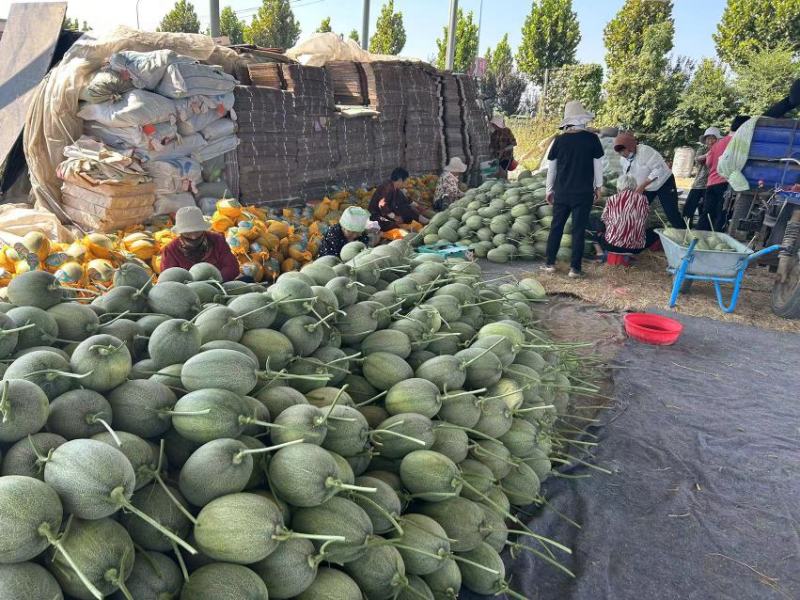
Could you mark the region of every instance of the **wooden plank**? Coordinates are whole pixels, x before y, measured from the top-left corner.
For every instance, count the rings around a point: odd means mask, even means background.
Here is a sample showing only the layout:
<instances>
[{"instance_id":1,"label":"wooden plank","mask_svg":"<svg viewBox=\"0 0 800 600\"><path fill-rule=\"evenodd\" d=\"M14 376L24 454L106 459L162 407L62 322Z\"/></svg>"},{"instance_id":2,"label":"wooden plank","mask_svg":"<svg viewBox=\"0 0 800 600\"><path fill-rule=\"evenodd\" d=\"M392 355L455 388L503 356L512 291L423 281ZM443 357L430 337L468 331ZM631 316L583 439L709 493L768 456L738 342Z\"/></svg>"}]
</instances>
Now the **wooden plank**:
<instances>
[{"instance_id":1,"label":"wooden plank","mask_svg":"<svg viewBox=\"0 0 800 600\"><path fill-rule=\"evenodd\" d=\"M23 130L27 111L36 88L49 70L66 12L67 2L47 3L17 3L11 4L8 20L0 42L0 164L3 164Z\"/></svg>"}]
</instances>

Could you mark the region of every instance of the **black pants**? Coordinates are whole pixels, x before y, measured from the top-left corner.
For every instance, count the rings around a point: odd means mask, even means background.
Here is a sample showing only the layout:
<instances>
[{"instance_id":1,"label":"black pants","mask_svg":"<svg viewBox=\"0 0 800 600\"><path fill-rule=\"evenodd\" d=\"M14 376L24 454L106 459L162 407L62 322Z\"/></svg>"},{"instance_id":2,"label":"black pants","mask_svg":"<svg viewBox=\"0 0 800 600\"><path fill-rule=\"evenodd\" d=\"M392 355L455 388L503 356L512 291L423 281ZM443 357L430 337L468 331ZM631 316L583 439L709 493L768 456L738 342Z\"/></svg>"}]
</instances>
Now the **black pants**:
<instances>
[{"instance_id":1,"label":"black pants","mask_svg":"<svg viewBox=\"0 0 800 600\"><path fill-rule=\"evenodd\" d=\"M586 232L587 237L592 241L600 245L605 252L613 252L623 254L639 254L652 245L655 241L659 239L654 229L650 228L646 229L645 234L645 246L642 248L628 248L616 246L607 242L604 237L605 225L599 216L590 214Z\"/></svg>"},{"instance_id":2,"label":"black pants","mask_svg":"<svg viewBox=\"0 0 800 600\"><path fill-rule=\"evenodd\" d=\"M711 230L713 225L713 230L719 232L723 231L725 226L726 216L723 211L724 203L724 196L728 186L727 182L707 187L704 200L703 206L697 226L698 230Z\"/></svg>"},{"instance_id":3,"label":"black pants","mask_svg":"<svg viewBox=\"0 0 800 600\"><path fill-rule=\"evenodd\" d=\"M576 197L554 201L553 208L553 218L547 244L547 265L554 265L556 261L556 256L560 246L565 224L571 213L572 216L572 242L571 269L579 273L582 268L582 261L584 250L584 235L593 201L593 194L582 197Z\"/></svg>"},{"instance_id":4,"label":"black pants","mask_svg":"<svg viewBox=\"0 0 800 600\"><path fill-rule=\"evenodd\" d=\"M694 188L690 190L683 208L682 215L686 221L687 219L691 228L693 225L694 217L697 210L706 193L706 188L694 189Z\"/></svg>"},{"instance_id":5,"label":"black pants","mask_svg":"<svg viewBox=\"0 0 800 600\"><path fill-rule=\"evenodd\" d=\"M676 184L674 176L672 174L665 183L657 191L644 191L651 205L657 196L672 227L680 229L685 229L685 224L682 219L678 207L678 197Z\"/></svg>"}]
</instances>

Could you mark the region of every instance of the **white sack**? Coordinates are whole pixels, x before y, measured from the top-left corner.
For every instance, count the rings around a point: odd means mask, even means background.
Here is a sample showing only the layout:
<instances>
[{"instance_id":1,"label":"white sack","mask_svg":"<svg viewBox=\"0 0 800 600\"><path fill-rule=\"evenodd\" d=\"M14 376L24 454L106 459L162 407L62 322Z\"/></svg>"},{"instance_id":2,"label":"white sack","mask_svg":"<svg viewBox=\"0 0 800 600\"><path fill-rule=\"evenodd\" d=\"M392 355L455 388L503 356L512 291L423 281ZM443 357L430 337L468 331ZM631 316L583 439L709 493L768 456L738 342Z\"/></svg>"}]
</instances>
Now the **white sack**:
<instances>
[{"instance_id":1,"label":"white sack","mask_svg":"<svg viewBox=\"0 0 800 600\"><path fill-rule=\"evenodd\" d=\"M176 119L175 105L173 101L157 94L143 90L133 90L123 95L122 99L116 102L107 102L96 104L84 104L77 114L80 119L97 121L106 127L141 127L145 125L166 122Z\"/></svg>"},{"instance_id":2,"label":"white sack","mask_svg":"<svg viewBox=\"0 0 800 600\"><path fill-rule=\"evenodd\" d=\"M230 136L234 136L236 132L236 126L233 120L226 118L215 121L201 130L201 133L208 142Z\"/></svg>"},{"instance_id":3,"label":"white sack","mask_svg":"<svg viewBox=\"0 0 800 600\"><path fill-rule=\"evenodd\" d=\"M136 88L154 90L162 79L168 66L180 60L192 62L191 58L178 56L176 52L166 49L147 52L123 51L112 54L109 59L109 68L113 71L119 73L123 78L131 81Z\"/></svg>"},{"instance_id":4,"label":"white sack","mask_svg":"<svg viewBox=\"0 0 800 600\"><path fill-rule=\"evenodd\" d=\"M192 194L184 192L175 194L160 195L156 197L156 201L154 207L154 215L164 215L173 214L181 208L189 206L197 206Z\"/></svg>"},{"instance_id":5,"label":"white sack","mask_svg":"<svg viewBox=\"0 0 800 600\"><path fill-rule=\"evenodd\" d=\"M188 157L165 160L155 160L144 164L145 169L152 178L156 187L155 191L156 195L164 195L185 192L197 193L197 185L202 181L201 172L201 165L194 159Z\"/></svg>"},{"instance_id":6,"label":"white sack","mask_svg":"<svg viewBox=\"0 0 800 600\"><path fill-rule=\"evenodd\" d=\"M156 90L161 95L176 99L197 95L205 95L212 96L232 92L238 82L234 77L224 72L221 67L192 63L174 63L168 66L164 75Z\"/></svg>"}]
</instances>

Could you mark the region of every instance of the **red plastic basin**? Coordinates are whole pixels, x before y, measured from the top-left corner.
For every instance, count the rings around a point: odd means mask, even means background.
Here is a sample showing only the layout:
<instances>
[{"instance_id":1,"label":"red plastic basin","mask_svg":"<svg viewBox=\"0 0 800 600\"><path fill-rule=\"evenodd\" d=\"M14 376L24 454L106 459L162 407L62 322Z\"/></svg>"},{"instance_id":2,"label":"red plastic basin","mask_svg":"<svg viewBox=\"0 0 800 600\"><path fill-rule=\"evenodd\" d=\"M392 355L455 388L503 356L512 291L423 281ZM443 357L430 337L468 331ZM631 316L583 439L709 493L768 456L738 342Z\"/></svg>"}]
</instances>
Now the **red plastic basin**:
<instances>
[{"instance_id":1,"label":"red plastic basin","mask_svg":"<svg viewBox=\"0 0 800 600\"><path fill-rule=\"evenodd\" d=\"M623 319L626 332L631 338L644 343L655 345L673 345L681 335L683 328L681 323L673 319L654 314L644 313L630 313L625 315Z\"/></svg>"}]
</instances>

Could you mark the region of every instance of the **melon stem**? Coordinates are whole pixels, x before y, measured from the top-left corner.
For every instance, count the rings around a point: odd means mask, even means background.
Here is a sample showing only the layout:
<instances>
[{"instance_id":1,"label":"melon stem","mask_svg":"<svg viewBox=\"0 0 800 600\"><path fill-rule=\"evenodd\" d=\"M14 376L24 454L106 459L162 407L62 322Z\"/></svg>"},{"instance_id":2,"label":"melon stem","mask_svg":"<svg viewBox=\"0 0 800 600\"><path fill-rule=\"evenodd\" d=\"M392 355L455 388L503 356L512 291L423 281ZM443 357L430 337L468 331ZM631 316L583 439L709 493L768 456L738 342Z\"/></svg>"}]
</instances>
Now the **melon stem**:
<instances>
[{"instance_id":1,"label":"melon stem","mask_svg":"<svg viewBox=\"0 0 800 600\"><path fill-rule=\"evenodd\" d=\"M111 324L125 316L130 314L130 310L127 310L123 312L118 314L112 319L107 322L99 324L102 326L110 325ZM103 316L106 316L107 312L106 314L100 316L99 319L102 319Z\"/></svg>"},{"instance_id":2,"label":"melon stem","mask_svg":"<svg viewBox=\"0 0 800 600\"><path fill-rule=\"evenodd\" d=\"M154 478L159 484L165 493L176 506L181 513L193 524L197 525L197 520L175 496L170 490L158 472L153 474ZM175 542L170 540L173 545Z\"/></svg>"},{"instance_id":3,"label":"melon stem","mask_svg":"<svg viewBox=\"0 0 800 600\"><path fill-rule=\"evenodd\" d=\"M473 429L443 421L439 426L443 428L450 428L459 429L466 432L471 433L483 439L495 441L500 443L498 439L482 432Z\"/></svg>"},{"instance_id":4,"label":"melon stem","mask_svg":"<svg viewBox=\"0 0 800 600\"><path fill-rule=\"evenodd\" d=\"M573 550L547 537L536 534L528 530L518 530L508 529L507 531L514 534L527 536L538 540L550 545L561 550L566 553L571 555Z\"/></svg>"},{"instance_id":5,"label":"melon stem","mask_svg":"<svg viewBox=\"0 0 800 600\"><path fill-rule=\"evenodd\" d=\"M518 524L523 525L521 520L507 511L495 502L489 497L467 481L465 479L462 472L462 474L459 478L459 480L465 487L469 489L491 505L507 518Z\"/></svg>"},{"instance_id":6,"label":"melon stem","mask_svg":"<svg viewBox=\"0 0 800 600\"><path fill-rule=\"evenodd\" d=\"M162 414L173 416L201 416L209 414L212 410L210 408L196 411L163 411Z\"/></svg>"},{"instance_id":7,"label":"melon stem","mask_svg":"<svg viewBox=\"0 0 800 600\"><path fill-rule=\"evenodd\" d=\"M10 329L4 329L0 328L0 337L13 333L15 333L36 327L37 325L34 323L30 323L25 325Z\"/></svg>"},{"instance_id":8,"label":"melon stem","mask_svg":"<svg viewBox=\"0 0 800 600\"><path fill-rule=\"evenodd\" d=\"M235 454L233 460L235 464L239 464L244 456L271 452L285 447L304 442L300 438L299 440L295 440L269 447L252 449L248 449L242 450Z\"/></svg>"},{"instance_id":9,"label":"melon stem","mask_svg":"<svg viewBox=\"0 0 800 600\"><path fill-rule=\"evenodd\" d=\"M594 465L583 460L565 453L556 453L554 457L551 457L551 460L555 459L558 460L557 457L562 456L572 461L574 461L582 465L587 467L609 475L613 475L613 472L604 468ZM566 463L569 464L569 462Z\"/></svg>"},{"instance_id":10,"label":"melon stem","mask_svg":"<svg viewBox=\"0 0 800 600\"><path fill-rule=\"evenodd\" d=\"M250 417L240 416L239 419L240 424L245 425L256 425L268 428L289 429L295 429L291 427L263 421Z\"/></svg>"},{"instance_id":11,"label":"melon stem","mask_svg":"<svg viewBox=\"0 0 800 600\"><path fill-rule=\"evenodd\" d=\"M530 412L538 411L542 410L555 409L555 405L550 404L546 405L528 407L514 410L513 412L516 414L518 413L523 414Z\"/></svg>"},{"instance_id":12,"label":"melon stem","mask_svg":"<svg viewBox=\"0 0 800 600\"><path fill-rule=\"evenodd\" d=\"M10 403L8 399L8 389L10 384L10 380L3 380L2 393L0 396L0 413L2 413L2 423L7 423L10 419Z\"/></svg>"},{"instance_id":13,"label":"melon stem","mask_svg":"<svg viewBox=\"0 0 800 600\"><path fill-rule=\"evenodd\" d=\"M404 531L395 516L393 515L382 506L371 498L367 496L355 492L353 495L373 506L374 509L381 513L382 516L387 519L401 536L404 535Z\"/></svg>"},{"instance_id":14,"label":"melon stem","mask_svg":"<svg viewBox=\"0 0 800 600\"><path fill-rule=\"evenodd\" d=\"M184 581L188 581L189 577L189 573L183 558L179 547L175 543L170 540L170 544L171 544L182 574Z\"/></svg>"},{"instance_id":15,"label":"melon stem","mask_svg":"<svg viewBox=\"0 0 800 600\"><path fill-rule=\"evenodd\" d=\"M128 589L126 587L121 574L121 570L114 569L110 569L104 574L104 579L116 586L122 594L126 600L134 600Z\"/></svg>"},{"instance_id":16,"label":"melon stem","mask_svg":"<svg viewBox=\"0 0 800 600\"><path fill-rule=\"evenodd\" d=\"M525 550L531 553L565 573L574 579L576 575L557 561L529 546L516 542L506 542L506 544L514 550Z\"/></svg>"},{"instance_id":17,"label":"melon stem","mask_svg":"<svg viewBox=\"0 0 800 600\"><path fill-rule=\"evenodd\" d=\"M76 379L83 379L93 374L93 370L83 374L78 374L62 371L55 369L45 369L43 370L35 371L24 374L24 378L27 379L32 376L39 375L58 375L64 377ZM48 377L48 381L56 378L54 377Z\"/></svg>"},{"instance_id":18,"label":"melon stem","mask_svg":"<svg viewBox=\"0 0 800 600\"><path fill-rule=\"evenodd\" d=\"M505 341L506 341L506 338L501 338L489 347L485 349L479 354L473 358L463 362L461 366L462 370L466 369L469 366L481 358L489 352L496 346Z\"/></svg>"},{"instance_id":19,"label":"melon stem","mask_svg":"<svg viewBox=\"0 0 800 600\"><path fill-rule=\"evenodd\" d=\"M572 525L578 529L582 529L582 526L559 511L548 502L543 496L541 499L542 504L549 508L551 510L558 516L565 520L568 523Z\"/></svg>"},{"instance_id":20,"label":"melon stem","mask_svg":"<svg viewBox=\"0 0 800 600\"><path fill-rule=\"evenodd\" d=\"M96 415L92 415L90 423L100 423L108 432L112 437L116 443L118 447L121 447L121 441L119 437L106 420Z\"/></svg>"},{"instance_id":21,"label":"melon stem","mask_svg":"<svg viewBox=\"0 0 800 600\"><path fill-rule=\"evenodd\" d=\"M286 530L285 532L274 534L272 538L278 541L284 541L293 538L299 538L311 540L338 542L346 542L346 536L339 536L315 534L307 534Z\"/></svg>"},{"instance_id":22,"label":"melon stem","mask_svg":"<svg viewBox=\"0 0 800 600\"><path fill-rule=\"evenodd\" d=\"M367 487L357 486L349 484L344 483L337 480L333 487L337 487L343 490L358 492L371 493L377 493L377 488L373 487Z\"/></svg>"},{"instance_id":23,"label":"melon stem","mask_svg":"<svg viewBox=\"0 0 800 600\"><path fill-rule=\"evenodd\" d=\"M443 400L456 398L469 395L474 395L485 392L487 388L480 388L480 389L469 391L464 391L452 394L446 393L438 397Z\"/></svg>"},{"instance_id":24,"label":"melon stem","mask_svg":"<svg viewBox=\"0 0 800 600\"><path fill-rule=\"evenodd\" d=\"M387 395L388 391L389 390L385 390L376 395L369 399L363 402L359 403L354 406L359 407L365 406L381 398L386 395Z\"/></svg>"},{"instance_id":25,"label":"melon stem","mask_svg":"<svg viewBox=\"0 0 800 600\"><path fill-rule=\"evenodd\" d=\"M86 576L73 560L69 553L65 551L61 541L55 536L48 522L44 522L38 528L38 533L46 539L56 550L62 554L69 565L78 577L81 582L97 600L103 600L104 596L100 591Z\"/></svg>"},{"instance_id":26,"label":"melon stem","mask_svg":"<svg viewBox=\"0 0 800 600\"><path fill-rule=\"evenodd\" d=\"M321 425L327 422L331 415L334 409L342 395L345 391L349 385L343 385L339 390L333 400L328 410L322 419L322 420L317 426Z\"/></svg>"},{"instance_id":27,"label":"melon stem","mask_svg":"<svg viewBox=\"0 0 800 600\"><path fill-rule=\"evenodd\" d=\"M369 436L378 433L383 433L395 436L421 446L427 446L426 442L410 436L384 428L385 429L379 429L369 432Z\"/></svg>"},{"instance_id":28,"label":"melon stem","mask_svg":"<svg viewBox=\"0 0 800 600\"><path fill-rule=\"evenodd\" d=\"M193 554L197 554L197 550L165 527L157 521L133 505L125 496L124 487L118 487L110 492L110 499L116 503L119 507L129 511L139 517L158 531Z\"/></svg>"},{"instance_id":29,"label":"melon stem","mask_svg":"<svg viewBox=\"0 0 800 600\"><path fill-rule=\"evenodd\" d=\"M232 320L240 320L245 318L251 315L265 310L271 307L276 305L277 303L273 301L266 304L260 307L251 310L247 312L237 316L233 317Z\"/></svg>"}]
</instances>

